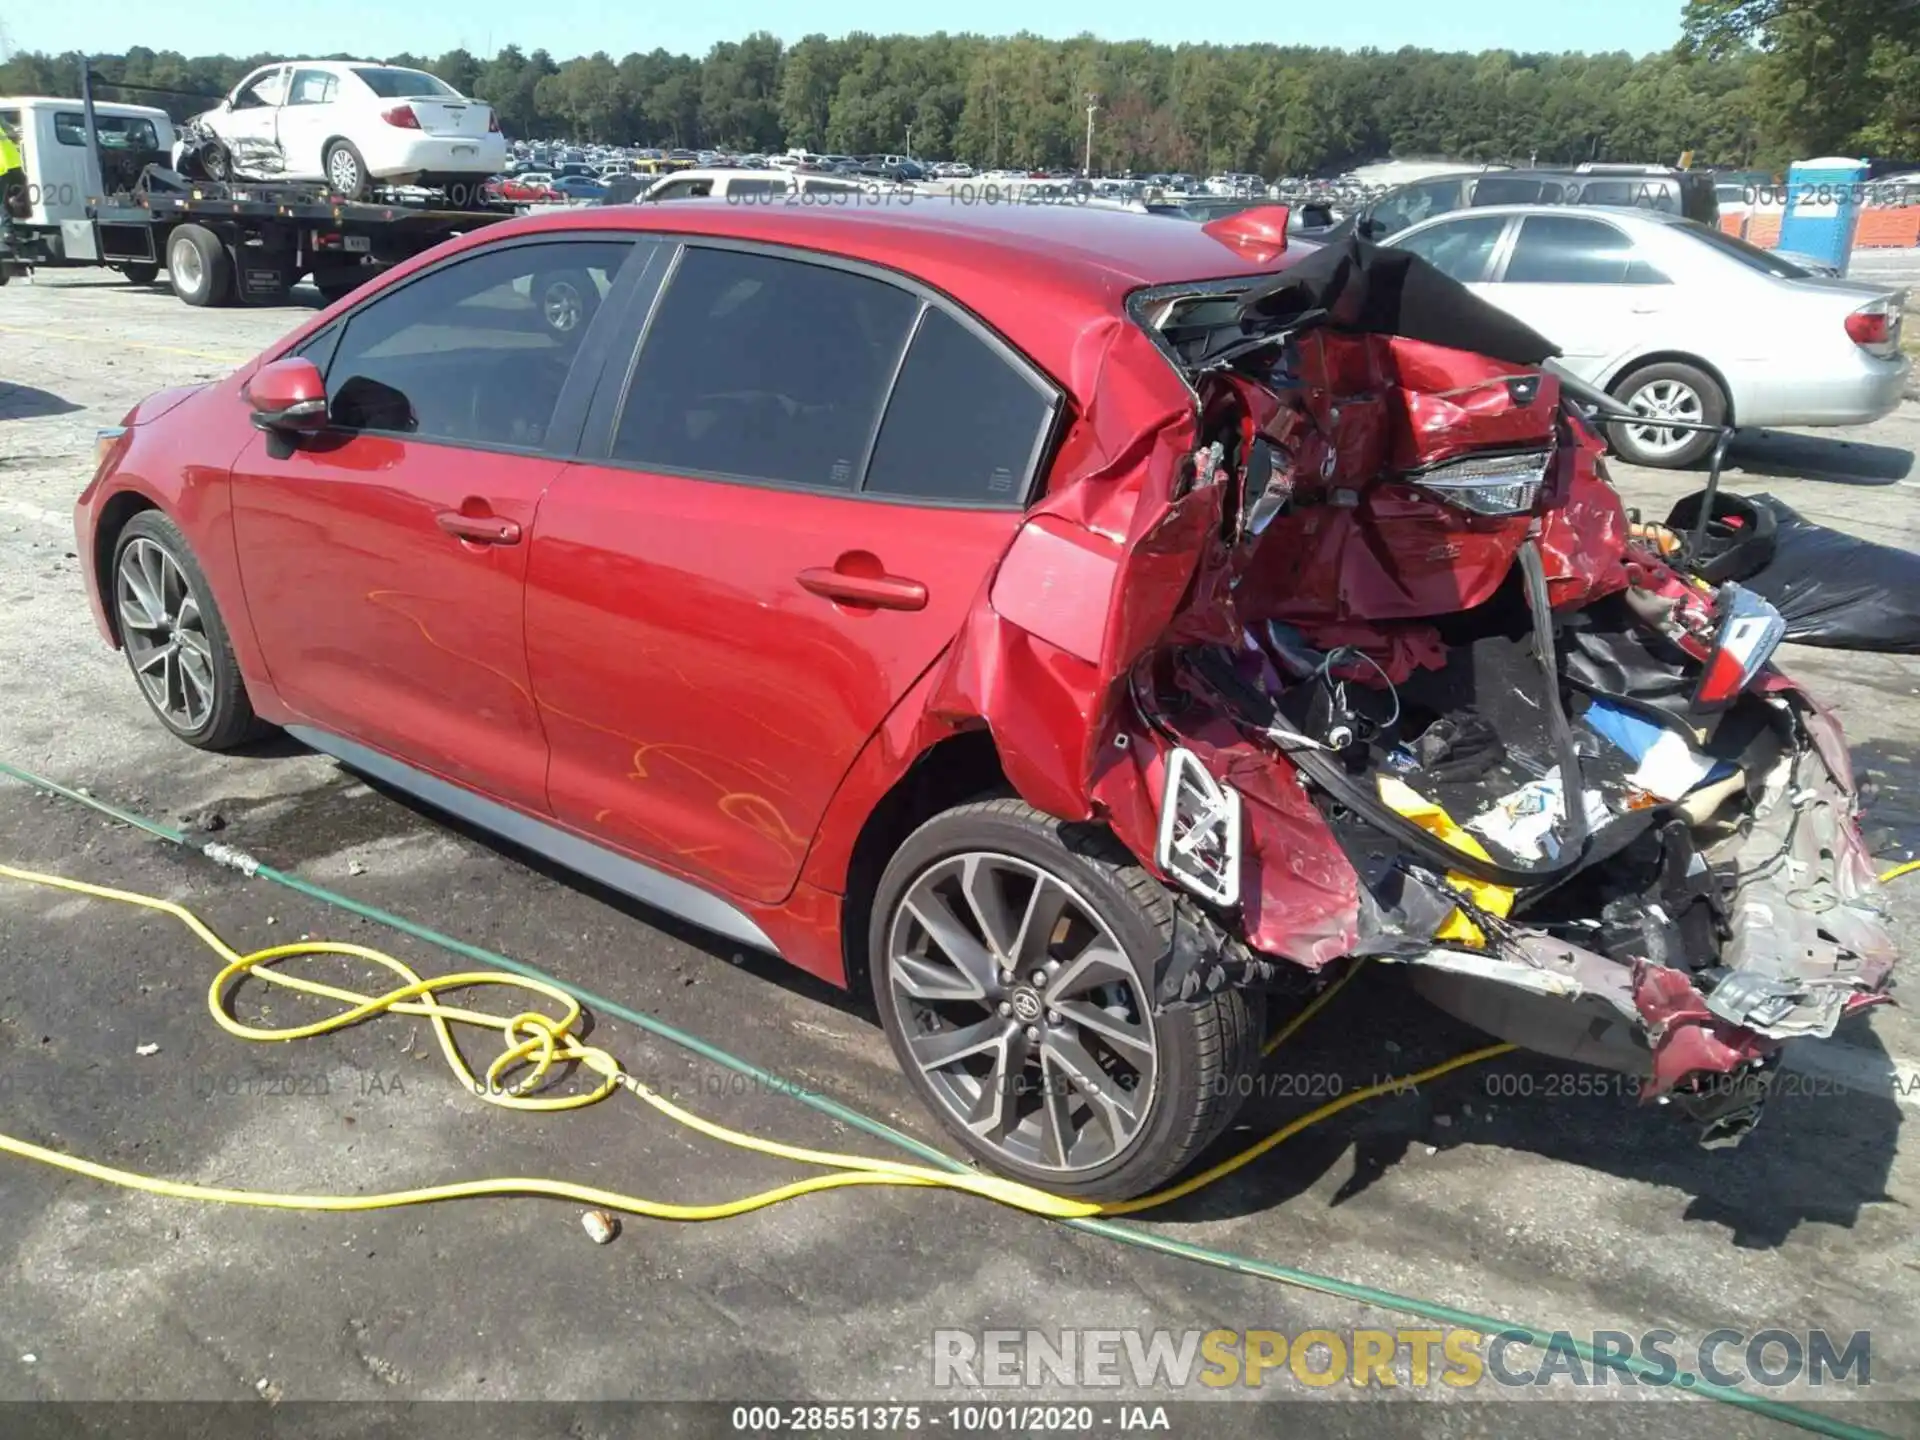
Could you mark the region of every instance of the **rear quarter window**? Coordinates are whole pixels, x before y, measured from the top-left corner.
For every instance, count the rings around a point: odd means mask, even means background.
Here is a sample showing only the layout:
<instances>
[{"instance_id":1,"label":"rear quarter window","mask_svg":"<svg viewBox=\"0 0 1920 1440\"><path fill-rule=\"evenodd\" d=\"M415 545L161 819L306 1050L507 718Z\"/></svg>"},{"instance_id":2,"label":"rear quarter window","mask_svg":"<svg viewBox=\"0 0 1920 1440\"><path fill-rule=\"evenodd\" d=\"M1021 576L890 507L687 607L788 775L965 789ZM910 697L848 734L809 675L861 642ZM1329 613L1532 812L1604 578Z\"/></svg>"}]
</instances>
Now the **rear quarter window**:
<instances>
[{"instance_id":1,"label":"rear quarter window","mask_svg":"<svg viewBox=\"0 0 1920 1440\"><path fill-rule=\"evenodd\" d=\"M864 489L871 493L931 502L986 506L1017 506L1025 502L1030 478L1053 421L1055 400L983 338L943 311L929 307L909 347L882 424Z\"/></svg>"}]
</instances>

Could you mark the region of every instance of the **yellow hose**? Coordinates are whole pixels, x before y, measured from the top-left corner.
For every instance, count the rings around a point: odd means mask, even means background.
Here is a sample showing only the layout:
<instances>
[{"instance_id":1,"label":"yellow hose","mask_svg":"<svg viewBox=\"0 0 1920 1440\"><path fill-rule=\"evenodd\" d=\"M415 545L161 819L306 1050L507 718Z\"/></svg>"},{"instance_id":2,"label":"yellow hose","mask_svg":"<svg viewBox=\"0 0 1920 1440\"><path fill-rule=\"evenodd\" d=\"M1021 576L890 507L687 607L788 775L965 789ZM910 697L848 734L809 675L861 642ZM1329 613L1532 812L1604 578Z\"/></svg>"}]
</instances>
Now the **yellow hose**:
<instances>
[{"instance_id":1,"label":"yellow hose","mask_svg":"<svg viewBox=\"0 0 1920 1440\"><path fill-rule=\"evenodd\" d=\"M1920 869L1920 859L1915 859L1896 866L1881 874L1878 878L1880 883L1885 884Z\"/></svg>"},{"instance_id":2,"label":"yellow hose","mask_svg":"<svg viewBox=\"0 0 1920 1440\"><path fill-rule=\"evenodd\" d=\"M220 1027L241 1039L264 1042L311 1038L387 1013L417 1016L432 1024L444 1059L464 1087L485 1101L508 1109L550 1111L581 1108L623 1087L676 1123L731 1146L830 1171L730 1201L684 1205L548 1178L500 1177L373 1194L315 1195L232 1189L173 1181L96 1163L0 1134L0 1150L103 1182L170 1198L278 1209L353 1212L491 1195L541 1195L664 1220L703 1221L737 1216L799 1196L858 1184L956 1189L1039 1215L1059 1219L1136 1213L1183 1197L1248 1164L1297 1133L1361 1101L1428 1082L1455 1069L1509 1052L1511 1043L1484 1047L1412 1075L1341 1095L1198 1175L1148 1196L1107 1205L1059 1197L1016 1181L789 1145L722 1126L675 1105L623 1070L614 1056L574 1034L582 1009L566 991L530 978L487 969L424 978L392 954L345 942L301 941L239 954L188 908L173 901L0 864L0 877L167 913L182 923L224 962L206 992L209 1012ZM316 1022L282 1027L260 1027L238 1020L230 1008L232 990L244 977L339 1002L345 1009ZM278 962L320 954L356 959L384 967L402 982L384 993L369 995L284 972ZM439 993L488 986L527 991L558 1007L558 1017L533 1009L506 1016L442 1002ZM452 1040L454 1022L497 1031L505 1047L480 1077L473 1074ZM573 1063L593 1072L601 1082L590 1090L558 1097L532 1093L556 1066ZM1321 993L1266 1044L1269 1055L1349 982L1358 965Z\"/></svg>"}]
</instances>

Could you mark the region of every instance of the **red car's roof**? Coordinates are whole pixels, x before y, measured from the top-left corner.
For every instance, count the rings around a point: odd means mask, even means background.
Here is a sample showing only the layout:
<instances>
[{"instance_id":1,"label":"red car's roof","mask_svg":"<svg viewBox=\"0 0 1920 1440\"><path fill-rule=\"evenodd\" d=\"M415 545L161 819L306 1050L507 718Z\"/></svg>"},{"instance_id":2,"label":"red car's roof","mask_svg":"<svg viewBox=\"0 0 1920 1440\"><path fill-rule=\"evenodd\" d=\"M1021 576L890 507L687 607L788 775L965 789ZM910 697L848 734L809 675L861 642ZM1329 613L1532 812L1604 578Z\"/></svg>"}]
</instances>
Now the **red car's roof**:
<instances>
[{"instance_id":1,"label":"red car's roof","mask_svg":"<svg viewBox=\"0 0 1920 1440\"><path fill-rule=\"evenodd\" d=\"M903 272L950 295L994 326L1065 383L1074 346L1090 319L1118 317L1121 297L1140 286L1269 274L1311 251L1300 245L1278 259L1258 263L1193 222L1069 202L970 204L942 197L863 196L847 202L785 203L783 199L690 200L583 208L524 217L475 233L473 243L513 234L609 229L727 237L810 249Z\"/></svg>"},{"instance_id":2,"label":"red car's roof","mask_svg":"<svg viewBox=\"0 0 1920 1440\"><path fill-rule=\"evenodd\" d=\"M1127 288L1182 281L1269 273L1286 262L1259 264L1191 222L1070 202L971 204L940 196L873 197L832 204L825 195L818 204L786 204L781 199L691 200L602 207L529 217L520 224L533 229L578 229L584 225L731 236L816 249L916 273L929 261L1041 265L1062 280L1075 273L1103 290L1115 282Z\"/></svg>"}]
</instances>

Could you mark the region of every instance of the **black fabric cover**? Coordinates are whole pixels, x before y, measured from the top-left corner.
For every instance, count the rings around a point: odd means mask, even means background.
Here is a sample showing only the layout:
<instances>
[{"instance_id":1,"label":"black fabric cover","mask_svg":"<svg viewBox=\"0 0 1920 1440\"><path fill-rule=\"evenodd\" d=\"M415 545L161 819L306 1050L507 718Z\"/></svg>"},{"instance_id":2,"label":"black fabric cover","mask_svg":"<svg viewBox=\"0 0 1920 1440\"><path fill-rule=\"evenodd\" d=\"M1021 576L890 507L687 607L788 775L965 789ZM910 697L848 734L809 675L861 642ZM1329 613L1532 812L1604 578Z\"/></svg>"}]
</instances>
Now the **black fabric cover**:
<instances>
[{"instance_id":1,"label":"black fabric cover","mask_svg":"<svg viewBox=\"0 0 1920 1440\"><path fill-rule=\"evenodd\" d=\"M1308 323L1324 323L1343 330L1397 336L1471 352L1516 365L1536 366L1561 352L1556 345L1409 251L1378 246L1354 236L1322 246L1278 275L1246 292L1241 301L1242 326L1251 335Z\"/></svg>"},{"instance_id":2,"label":"black fabric cover","mask_svg":"<svg viewBox=\"0 0 1920 1440\"><path fill-rule=\"evenodd\" d=\"M1740 583L1772 602L1787 622L1786 639L1815 646L1920 655L1920 554L1867 541L1807 520L1780 499L1764 494L1750 497L1755 505L1769 510L1777 523L1772 560Z\"/></svg>"}]
</instances>

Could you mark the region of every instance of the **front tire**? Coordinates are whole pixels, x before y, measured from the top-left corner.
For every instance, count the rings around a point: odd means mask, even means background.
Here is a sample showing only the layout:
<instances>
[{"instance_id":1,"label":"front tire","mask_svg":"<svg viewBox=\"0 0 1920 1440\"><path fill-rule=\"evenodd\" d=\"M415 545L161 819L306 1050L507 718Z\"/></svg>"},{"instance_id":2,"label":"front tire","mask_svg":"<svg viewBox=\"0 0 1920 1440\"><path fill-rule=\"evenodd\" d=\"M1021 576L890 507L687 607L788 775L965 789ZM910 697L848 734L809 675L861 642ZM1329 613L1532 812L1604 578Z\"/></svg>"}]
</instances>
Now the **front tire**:
<instances>
[{"instance_id":1,"label":"front tire","mask_svg":"<svg viewBox=\"0 0 1920 1440\"><path fill-rule=\"evenodd\" d=\"M148 510L135 515L118 535L113 553L110 600L118 635L140 691L159 721L177 737L196 748L225 751L253 737L260 729L224 623L203 572L179 527L160 511Z\"/></svg>"},{"instance_id":2,"label":"front tire","mask_svg":"<svg viewBox=\"0 0 1920 1440\"><path fill-rule=\"evenodd\" d=\"M1610 426L1610 437L1616 453L1625 462L1656 468L1682 468L1696 463L1709 453L1717 440L1713 432L1662 428L1657 421L1669 417L1719 426L1726 420L1727 398L1716 380L1700 368L1680 362L1662 362L1634 370L1615 385L1612 393L1630 408L1648 415L1651 423L1637 426L1622 422Z\"/></svg>"},{"instance_id":3,"label":"front tire","mask_svg":"<svg viewBox=\"0 0 1920 1440\"><path fill-rule=\"evenodd\" d=\"M932 818L911 835L887 866L876 892L869 939L875 1002L897 1058L914 1089L971 1157L994 1171L1054 1193L1102 1202L1133 1198L1154 1190L1185 1167L1232 1120L1259 1062L1261 997L1231 987L1194 1003L1153 1010L1153 970L1172 942L1173 910L1167 891L1100 827L1060 822L1015 799L963 805Z\"/></svg>"},{"instance_id":4,"label":"front tire","mask_svg":"<svg viewBox=\"0 0 1920 1440\"><path fill-rule=\"evenodd\" d=\"M156 263L134 262L117 267L119 271L130 284L137 286L151 286L158 278L161 267Z\"/></svg>"}]
</instances>

